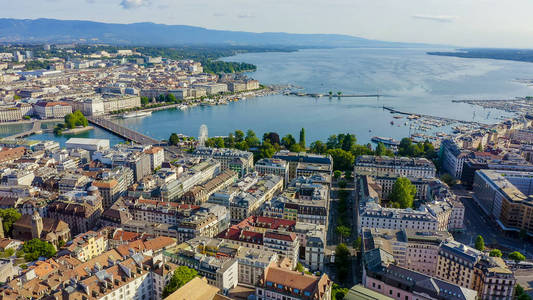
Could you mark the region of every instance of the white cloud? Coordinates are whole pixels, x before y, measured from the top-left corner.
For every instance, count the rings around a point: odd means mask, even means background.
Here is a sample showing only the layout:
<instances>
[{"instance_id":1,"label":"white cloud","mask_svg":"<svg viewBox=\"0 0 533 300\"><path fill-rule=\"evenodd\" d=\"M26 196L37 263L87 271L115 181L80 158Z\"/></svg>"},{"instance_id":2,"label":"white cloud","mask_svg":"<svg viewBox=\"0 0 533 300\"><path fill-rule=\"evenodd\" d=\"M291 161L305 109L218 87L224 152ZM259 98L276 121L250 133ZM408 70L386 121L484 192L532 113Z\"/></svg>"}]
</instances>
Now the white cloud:
<instances>
[{"instance_id":1,"label":"white cloud","mask_svg":"<svg viewBox=\"0 0 533 300\"><path fill-rule=\"evenodd\" d=\"M149 1L147 0L122 0L120 4L121 7L125 9L131 9L138 8L140 7L149 5Z\"/></svg>"},{"instance_id":2,"label":"white cloud","mask_svg":"<svg viewBox=\"0 0 533 300\"><path fill-rule=\"evenodd\" d=\"M412 18L422 20L426 20L445 23L453 22L457 17L453 16L449 16L433 15L413 15Z\"/></svg>"}]
</instances>

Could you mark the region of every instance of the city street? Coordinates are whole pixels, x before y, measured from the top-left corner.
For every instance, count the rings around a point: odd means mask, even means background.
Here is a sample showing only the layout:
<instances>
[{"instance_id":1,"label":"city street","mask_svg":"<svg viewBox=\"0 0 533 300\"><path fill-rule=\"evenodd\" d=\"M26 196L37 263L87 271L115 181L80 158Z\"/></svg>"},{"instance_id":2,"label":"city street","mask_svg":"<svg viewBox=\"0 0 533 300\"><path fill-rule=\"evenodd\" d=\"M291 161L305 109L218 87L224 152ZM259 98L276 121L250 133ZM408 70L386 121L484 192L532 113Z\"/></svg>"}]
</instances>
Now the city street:
<instances>
[{"instance_id":1,"label":"city street","mask_svg":"<svg viewBox=\"0 0 533 300\"><path fill-rule=\"evenodd\" d=\"M498 225L488 217L478 205L472 197L468 195L469 191L458 191L457 193L460 200L465 205L465 213L464 220L465 230L461 233L454 233L454 238L458 241L471 246L474 246L475 238L479 235L483 236L486 245L498 248L504 252L520 251L522 253L529 259L533 258L533 244L524 242L516 238L507 236L498 229Z\"/></svg>"}]
</instances>

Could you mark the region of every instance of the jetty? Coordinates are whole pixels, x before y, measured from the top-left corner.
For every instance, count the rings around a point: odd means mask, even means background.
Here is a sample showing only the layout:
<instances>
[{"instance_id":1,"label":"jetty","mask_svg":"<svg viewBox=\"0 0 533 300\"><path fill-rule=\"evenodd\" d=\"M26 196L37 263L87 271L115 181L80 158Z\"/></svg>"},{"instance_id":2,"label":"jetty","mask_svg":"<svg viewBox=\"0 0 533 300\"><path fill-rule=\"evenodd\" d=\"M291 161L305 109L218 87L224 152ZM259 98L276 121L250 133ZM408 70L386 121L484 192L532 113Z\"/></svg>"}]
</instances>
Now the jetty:
<instances>
[{"instance_id":1,"label":"jetty","mask_svg":"<svg viewBox=\"0 0 533 300\"><path fill-rule=\"evenodd\" d=\"M161 141L147 136L126 127L118 124L104 117L87 117L87 120L91 123L99 127L108 131L125 139L133 142L138 144L149 145L156 145L161 144Z\"/></svg>"},{"instance_id":2,"label":"jetty","mask_svg":"<svg viewBox=\"0 0 533 300\"><path fill-rule=\"evenodd\" d=\"M285 94L287 95L291 95L300 96L305 97L303 96L319 98L322 97L327 97L334 98L332 97L341 98L378 98L382 96L383 95L377 94L332 94L330 95L329 93L325 94L317 93L309 93L297 92L293 91Z\"/></svg>"},{"instance_id":3,"label":"jetty","mask_svg":"<svg viewBox=\"0 0 533 300\"><path fill-rule=\"evenodd\" d=\"M424 118L439 120L443 121L460 123L465 124L471 124L480 126L484 126L488 124L486 124L481 123L472 121L467 121L449 118L437 116L427 115L425 114L415 113L400 111L391 107L383 106L383 109L391 112L392 113L404 115L413 116Z\"/></svg>"}]
</instances>

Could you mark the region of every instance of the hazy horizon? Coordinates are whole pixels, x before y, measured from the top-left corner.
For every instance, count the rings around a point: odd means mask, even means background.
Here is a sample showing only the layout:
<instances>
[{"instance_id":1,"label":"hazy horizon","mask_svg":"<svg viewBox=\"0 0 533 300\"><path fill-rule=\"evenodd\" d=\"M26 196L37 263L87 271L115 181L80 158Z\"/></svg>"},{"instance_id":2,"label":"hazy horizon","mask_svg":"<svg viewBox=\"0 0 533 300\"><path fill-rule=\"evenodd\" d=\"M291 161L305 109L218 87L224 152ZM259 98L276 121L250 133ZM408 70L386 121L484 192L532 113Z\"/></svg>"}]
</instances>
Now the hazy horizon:
<instances>
[{"instance_id":1,"label":"hazy horizon","mask_svg":"<svg viewBox=\"0 0 533 300\"><path fill-rule=\"evenodd\" d=\"M252 0L198 0L193 2L165 0L22 0L4 2L0 17L5 18L28 19L47 18L65 20L84 20L111 23L126 23L149 22L161 24L198 26L210 29L255 32L270 32L342 34L376 40L450 45L466 47L533 48L533 21L529 16L529 11L533 10L533 1L515 0L512 5L505 1L487 0L450 0L446 1L428 0L376 0L371 2L360 0L330 0L326 1L310 0L291 0L287 1L275 0L262 1Z\"/></svg>"}]
</instances>

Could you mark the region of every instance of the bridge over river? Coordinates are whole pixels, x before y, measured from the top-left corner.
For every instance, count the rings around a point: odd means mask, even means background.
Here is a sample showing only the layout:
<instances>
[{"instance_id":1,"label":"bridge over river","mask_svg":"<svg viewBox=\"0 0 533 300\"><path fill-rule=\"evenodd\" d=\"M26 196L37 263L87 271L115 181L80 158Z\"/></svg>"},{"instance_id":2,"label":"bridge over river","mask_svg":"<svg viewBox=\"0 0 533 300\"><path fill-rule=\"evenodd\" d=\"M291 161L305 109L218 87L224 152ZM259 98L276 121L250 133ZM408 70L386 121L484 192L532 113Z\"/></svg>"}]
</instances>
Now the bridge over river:
<instances>
[{"instance_id":1,"label":"bridge over river","mask_svg":"<svg viewBox=\"0 0 533 300\"><path fill-rule=\"evenodd\" d=\"M152 145L161 143L161 141L147 136L128 128L118 124L105 117L87 117L88 121L93 124L117 135L125 139L133 142L139 144Z\"/></svg>"}]
</instances>

